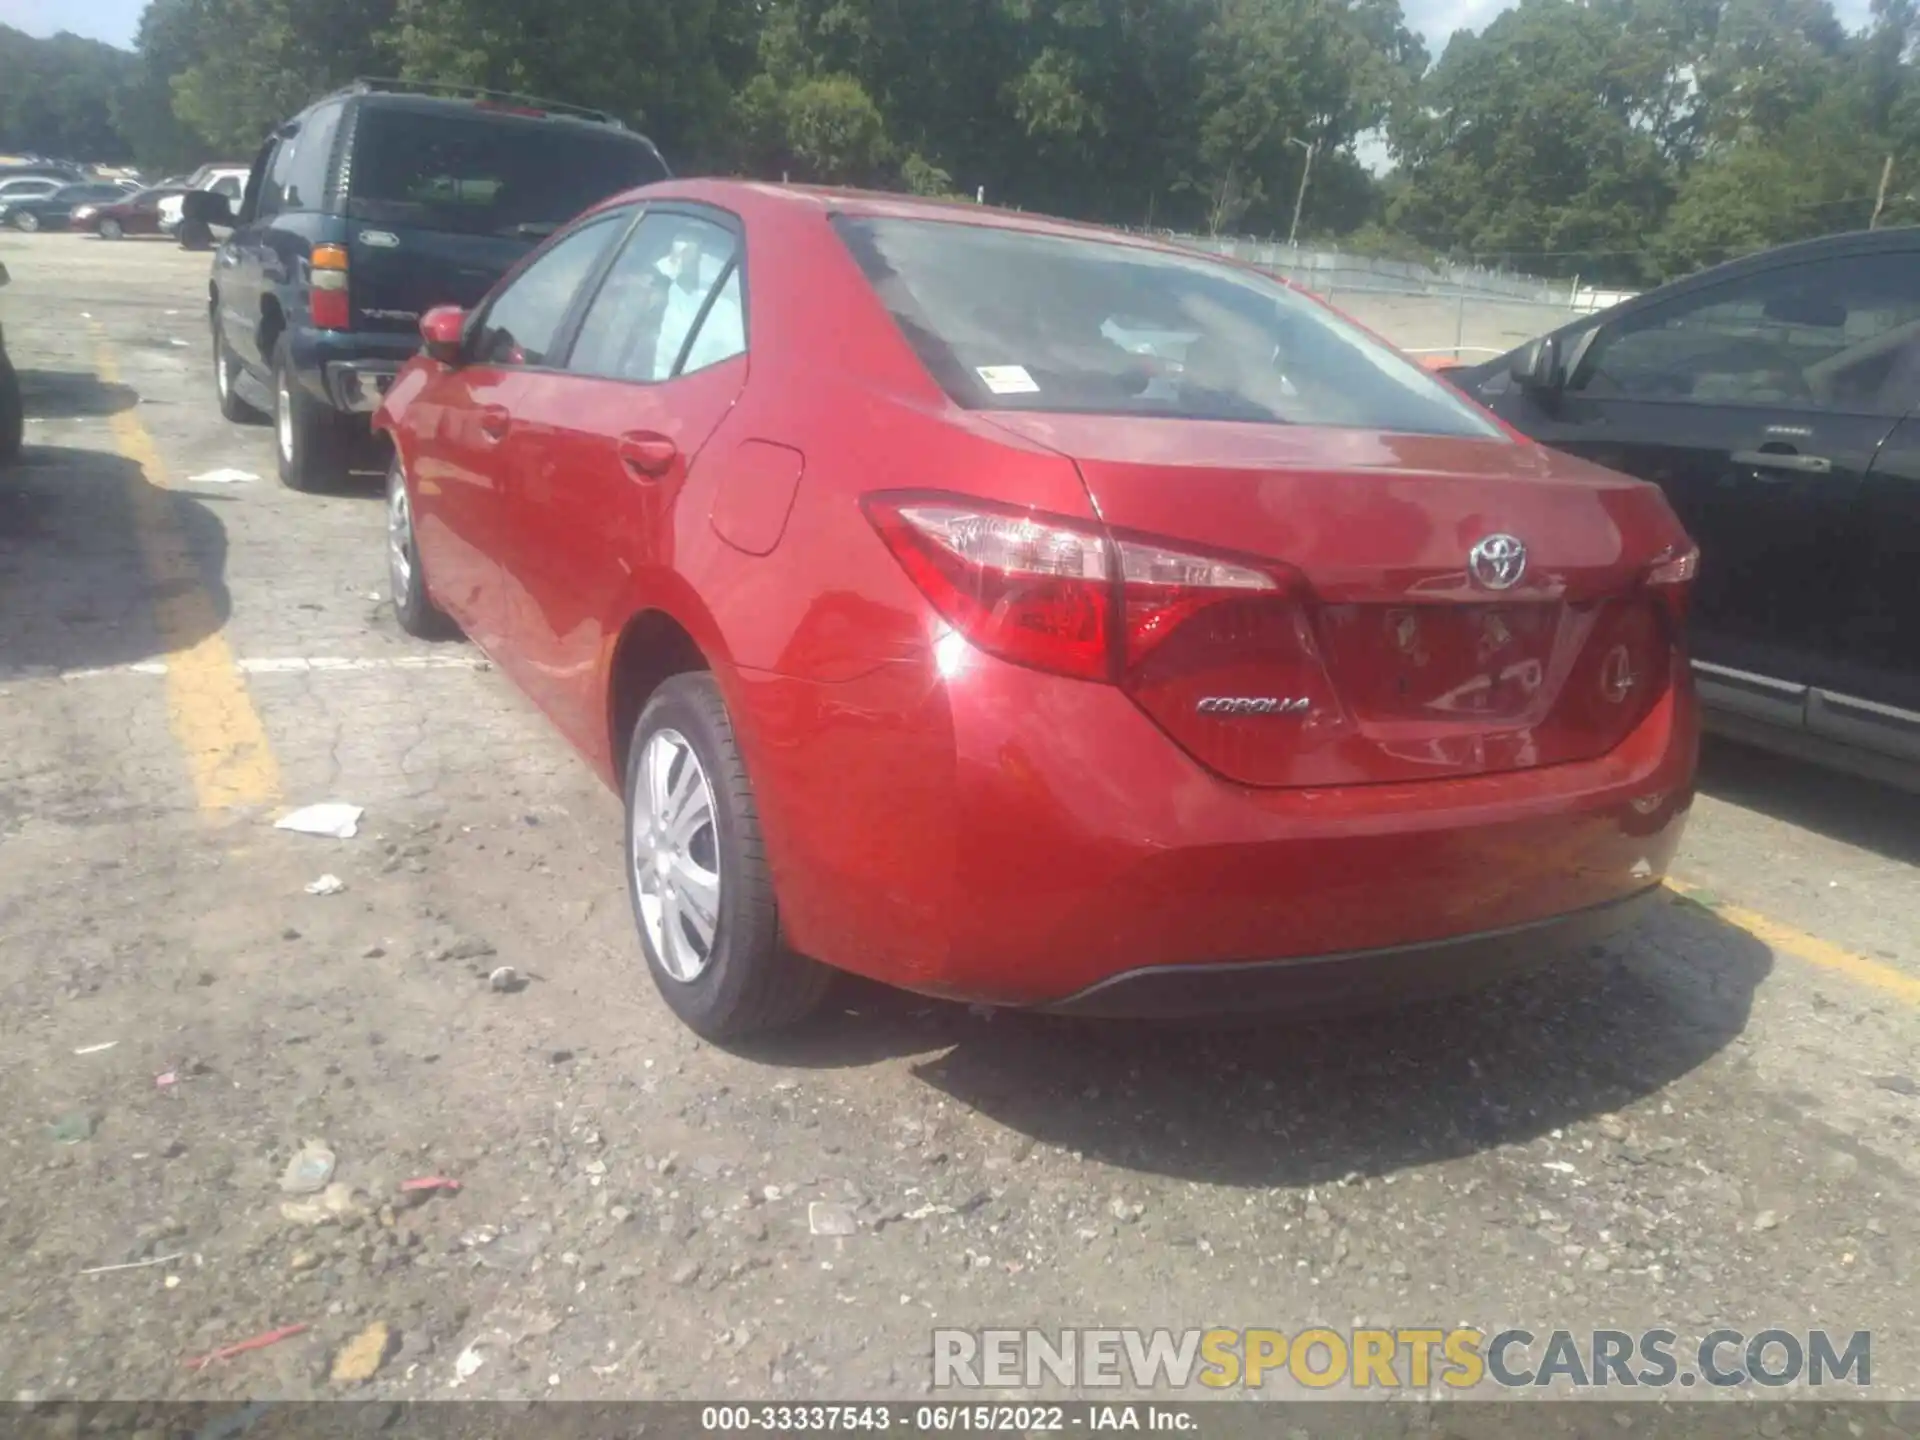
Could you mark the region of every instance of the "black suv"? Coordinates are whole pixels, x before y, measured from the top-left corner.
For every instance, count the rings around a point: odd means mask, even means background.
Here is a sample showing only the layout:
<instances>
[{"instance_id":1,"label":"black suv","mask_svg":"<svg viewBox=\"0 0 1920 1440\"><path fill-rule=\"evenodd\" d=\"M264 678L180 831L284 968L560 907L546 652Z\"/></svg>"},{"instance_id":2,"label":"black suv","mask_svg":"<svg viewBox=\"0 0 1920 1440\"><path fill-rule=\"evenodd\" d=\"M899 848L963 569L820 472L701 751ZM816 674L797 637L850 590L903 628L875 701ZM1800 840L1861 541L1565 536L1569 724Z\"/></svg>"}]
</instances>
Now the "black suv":
<instances>
[{"instance_id":1,"label":"black suv","mask_svg":"<svg viewBox=\"0 0 1920 1440\"><path fill-rule=\"evenodd\" d=\"M257 155L238 209L220 195L200 191L186 198L186 219L234 228L215 254L208 298L217 389L223 415L239 421L267 411L275 419L279 474L292 489L314 489L339 473L350 438L368 433L365 421L402 363L419 348L419 317L438 304L473 306L528 249L598 199L669 175L655 145L602 112L474 89L363 79L319 101L276 130Z\"/></svg>"},{"instance_id":2,"label":"black suv","mask_svg":"<svg viewBox=\"0 0 1920 1440\"><path fill-rule=\"evenodd\" d=\"M1763 252L1662 287L1596 316L1583 318L1496 361L1447 372L1449 379L1539 441L1659 484L1702 551L1690 622L1699 690L1715 729L1907 786L1920 779L1920 227L1833 236Z\"/></svg>"}]
</instances>

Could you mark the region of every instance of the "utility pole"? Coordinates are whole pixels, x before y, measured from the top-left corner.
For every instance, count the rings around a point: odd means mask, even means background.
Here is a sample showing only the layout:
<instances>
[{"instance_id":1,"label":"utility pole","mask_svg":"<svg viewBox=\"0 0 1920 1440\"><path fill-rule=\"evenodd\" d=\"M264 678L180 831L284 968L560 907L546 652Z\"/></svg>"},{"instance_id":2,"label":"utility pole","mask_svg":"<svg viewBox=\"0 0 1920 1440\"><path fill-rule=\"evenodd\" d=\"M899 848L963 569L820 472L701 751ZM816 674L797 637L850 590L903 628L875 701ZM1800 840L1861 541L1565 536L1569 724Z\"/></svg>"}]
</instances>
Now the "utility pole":
<instances>
[{"instance_id":1,"label":"utility pole","mask_svg":"<svg viewBox=\"0 0 1920 1440\"><path fill-rule=\"evenodd\" d=\"M1305 196L1310 177L1312 165L1318 142L1308 142L1289 135L1288 143L1300 147L1304 153L1303 169L1289 232L1288 244L1291 249L1295 244Z\"/></svg>"},{"instance_id":2,"label":"utility pole","mask_svg":"<svg viewBox=\"0 0 1920 1440\"><path fill-rule=\"evenodd\" d=\"M1870 221L1869 230L1877 228L1883 209L1892 169L1893 157L1890 153L1885 159L1875 204Z\"/></svg>"}]
</instances>

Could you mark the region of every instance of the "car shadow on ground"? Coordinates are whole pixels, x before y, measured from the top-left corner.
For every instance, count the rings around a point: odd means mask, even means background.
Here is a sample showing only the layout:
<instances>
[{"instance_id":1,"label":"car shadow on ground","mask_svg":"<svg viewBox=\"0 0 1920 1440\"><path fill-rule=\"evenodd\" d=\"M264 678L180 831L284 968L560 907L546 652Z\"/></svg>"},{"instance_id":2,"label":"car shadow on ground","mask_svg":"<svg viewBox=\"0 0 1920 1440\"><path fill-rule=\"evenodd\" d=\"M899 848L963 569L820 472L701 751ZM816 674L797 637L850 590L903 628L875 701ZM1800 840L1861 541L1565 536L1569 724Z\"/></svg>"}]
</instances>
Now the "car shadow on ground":
<instances>
[{"instance_id":1,"label":"car shadow on ground","mask_svg":"<svg viewBox=\"0 0 1920 1440\"><path fill-rule=\"evenodd\" d=\"M1208 1029L1078 1021L1017 1013L979 1014L854 981L817 1022L752 1047L749 1057L787 1066L839 1068L899 1055L924 1055L912 1068L922 1082L1025 1136L1127 1169L1198 1181L1253 1186L1313 1184L1354 1174L1379 1175L1517 1143L1648 1097L1709 1060L1745 1029L1754 993L1772 967L1768 949L1695 903L1668 896L1632 932L1532 975L1469 996L1369 1016Z\"/></svg>"},{"instance_id":2,"label":"car shadow on ground","mask_svg":"<svg viewBox=\"0 0 1920 1440\"><path fill-rule=\"evenodd\" d=\"M226 529L215 509L226 497L203 497L151 486L138 464L111 452L30 444L13 466L0 467L0 680L63 671L90 670L150 660L203 639L226 623L231 602L223 578L227 552Z\"/></svg>"},{"instance_id":3,"label":"car shadow on ground","mask_svg":"<svg viewBox=\"0 0 1920 1440\"><path fill-rule=\"evenodd\" d=\"M91 372L20 368L18 372L26 417L30 419L62 419L111 415L131 408L139 402L138 392L126 384L105 382Z\"/></svg>"},{"instance_id":4,"label":"car shadow on ground","mask_svg":"<svg viewBox=\"0 0 1920 1440\"><path fill-rule=\"evenodd\" d=\"M1920 864L1920 796L1719 737L1708 736L1703 743L1698 789L1717 799L1907 864Z\"/></svg>"}]
</instances>

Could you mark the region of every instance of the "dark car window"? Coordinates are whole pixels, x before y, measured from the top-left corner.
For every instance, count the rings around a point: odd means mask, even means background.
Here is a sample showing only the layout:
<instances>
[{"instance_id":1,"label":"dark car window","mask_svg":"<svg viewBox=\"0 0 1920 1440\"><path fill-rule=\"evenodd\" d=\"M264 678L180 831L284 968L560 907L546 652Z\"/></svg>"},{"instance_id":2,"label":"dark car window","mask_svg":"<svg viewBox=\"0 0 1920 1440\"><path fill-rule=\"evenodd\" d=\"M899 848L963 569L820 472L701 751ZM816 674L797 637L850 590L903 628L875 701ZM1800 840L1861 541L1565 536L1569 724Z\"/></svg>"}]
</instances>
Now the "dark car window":
<instances>
[{"instance_id":1,"label":"dark car window","mask_svg":"<svg viewBox=\"0 0 1920 1440\"><path fill-rule=\"evenodd\" d=\"M664 170L652 148L634 134L556 121L527 119L477 111L441 111L371 106L363 109L355 130L348 207L351 218L385 224L514 237L541 237L554 231L596 202L623 190L664 178Z\"/></svg>"},{"instance_id":2,"label":"dark car window","mask_svg":"<svg viewBox=\"0 0 1920 1440\"><path fill-rule=\"evenodd\" d=\"M578 292L605 251L632 217L618 213L599 217L555 242L509 282L486 309L471 345L473 357L478 364L542 366Z\"/></svg>"},{"instance_id":3,"label":"dark car window","mask_svg":"<svg viewBox=\"0 0 1920 1440\"><path fill-rule=\"evenodd\" d=\"M255 209L255 218L263 218L278 214L288 208L285 199L293 166L297 137L283 137L276 143Z\"/></svg>"},{"instance_id":4,"label":"dark car window","mask_svg":"<svg viewBox=\"0 0 1920 1440\"><path fill-rule=\"evenodd\" d=\"M47 197L54 203L78 205L84 203L123 198L125 193L116 186L99 184L78 184L66 186Z\"/></svg>"},{"instance_id":5,"label":"dark car window","mask_svg":"<svg viewBox=\"0 0 1920 1440\"><path fill-rule=\"evenodd\" d=\"M1265 277L1204 259L1099 240L1063 237L966 223L841 216L835 223L875 289L930 372L956 403L970 408L1060 411L1351 427L1496 439L1500 429L1440 381L1314 301Z\"/></svg>"},{"instance_id":6,"label":"dark car window","mask_svg":"<svg viewBox=\"0 0 1920 1440\"><path fill-rule=\"evenodd\" d=\"M284 211L307 211L320 208L324 205L332 149L342 111L340 104L330 104L310 114L290 141L283 141L281 156L276 158L273 177L281 186L280 209Z\"/></svg>"},{"instance_id":7,"label":"dark car window","mask_svg":"<svg viewBox=\"0 0 1920 1440\"><path fill-rule=\"evenodd\" d=\"M1654 304L1601 327L1568 387L1596 397L1814 409L1888 415L1903 415L1920 397L1920 257L1900 252L1786 265Z\"/></svg>"},{"instance_id":8,"label":"dark car window","mask_svg":"<svg viewBox=\"0 0 1920 1440\"><path fill-rule=\"evenodd\" d=\"M568 362L568 369L611 378L651 382L707 368L746 351L746 337L736 239L731 231L709 221L678 213L653 213L642 221L609 271L584 318Z\"/></svg>"}]
</instances>

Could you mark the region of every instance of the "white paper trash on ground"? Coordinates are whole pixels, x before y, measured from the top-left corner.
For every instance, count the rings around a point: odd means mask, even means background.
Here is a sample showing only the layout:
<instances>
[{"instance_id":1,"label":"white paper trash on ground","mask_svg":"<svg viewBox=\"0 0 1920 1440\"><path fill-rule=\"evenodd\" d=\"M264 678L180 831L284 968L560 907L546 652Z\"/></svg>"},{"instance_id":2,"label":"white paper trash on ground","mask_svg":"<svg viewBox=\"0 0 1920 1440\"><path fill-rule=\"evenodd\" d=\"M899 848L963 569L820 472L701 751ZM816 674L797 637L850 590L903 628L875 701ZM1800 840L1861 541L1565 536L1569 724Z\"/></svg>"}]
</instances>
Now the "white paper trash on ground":
<instances>
[{"instance_id":1,"label":"white paper trash on ground","mask_svg":"<svg viewBox=\"0 0 1920 1440\"><path fill-rule=\"evenodd\" d=\"M363 807L341 802L322 802L296 810L275 822L275 828L300 833L338 839L353 839L358 834L358 822L365 812Z\"/></svg>"},{"instance_id":2,"label":"white paper trash on ground","mask_svg":"<svg viewBox=\"0 0 1920 1440\"><path fill-rule=\"evenodd\" d=\"M306 894L318 896L328 896L343 892L346 888L345 883L336 875L327 873L305 886Z\"/></svg>"},{"instance_id":3,"label":"white paper trash on ground","mask_svg":"<svg viewBox=\"0 0 1920 1440\"><path fill-rule=\"evenodd\" d=\"M200 484L228 484L257 482L260 477L255 473L233 468L222 468L195 475L189 477L189 483Z\"/></svg>"}]
</instances>

